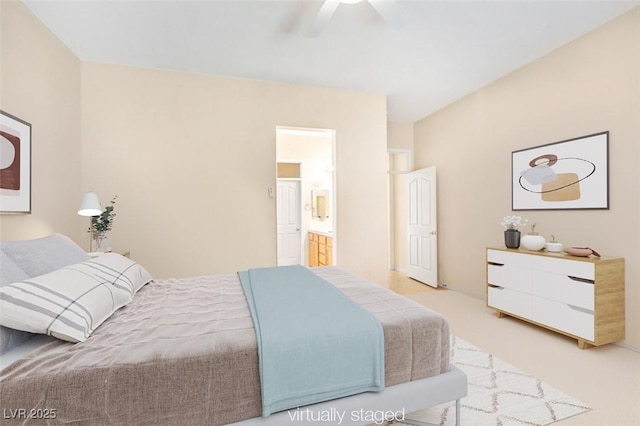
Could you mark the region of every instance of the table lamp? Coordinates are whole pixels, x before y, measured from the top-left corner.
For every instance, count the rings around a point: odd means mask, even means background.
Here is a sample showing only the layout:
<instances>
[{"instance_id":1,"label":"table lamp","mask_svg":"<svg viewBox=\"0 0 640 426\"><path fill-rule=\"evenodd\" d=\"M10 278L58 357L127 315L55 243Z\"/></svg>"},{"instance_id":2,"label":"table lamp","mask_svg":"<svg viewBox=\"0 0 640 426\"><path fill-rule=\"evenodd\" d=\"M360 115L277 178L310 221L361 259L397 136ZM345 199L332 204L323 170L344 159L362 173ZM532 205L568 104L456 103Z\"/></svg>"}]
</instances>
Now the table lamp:
<instances>
[{"instance_id":1,"label":"table lamp","mask_svg":"<svg viewBox=\"0 0 640 426\"><path fill-rule=\"evenodd\" d=\"M101 204L96 193L89 192L84 195L81 203L77 213L82 216L91 217L100 215L102 212ZM89 252L92 252L93 232L93 227L90 220L90 237Z\"/></svg>"}]
</instances>

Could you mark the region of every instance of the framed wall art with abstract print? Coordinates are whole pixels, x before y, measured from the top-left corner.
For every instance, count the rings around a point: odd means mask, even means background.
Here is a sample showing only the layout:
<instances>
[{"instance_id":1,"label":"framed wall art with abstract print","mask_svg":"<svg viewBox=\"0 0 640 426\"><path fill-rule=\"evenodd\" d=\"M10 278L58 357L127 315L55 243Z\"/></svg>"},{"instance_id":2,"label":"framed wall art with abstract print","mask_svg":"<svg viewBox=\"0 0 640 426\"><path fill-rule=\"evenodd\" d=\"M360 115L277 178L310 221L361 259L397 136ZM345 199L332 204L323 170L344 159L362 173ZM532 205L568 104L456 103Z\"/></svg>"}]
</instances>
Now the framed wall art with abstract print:
<instances>
[{"instance_id":1,"label":"framed wall art with abstract print","mask_svg":"<svg viewBox=\"0 0 640 426\"><path fill-rule=\"evenodd\" d=\"M609 209L608 166L608 149L609 131L511 152L512 154L512 210L594 209Z\"/></svg>"},{"instance_id":2,"label":"framed wall art with abstract print","mask_svg":"<svg viewBox=\"0 0 640 426\"><path fill-rule=\"evenodd\" d=\"M0 213L31 213L31 125L24 121L3 111L0 111Z\"/></svg>"}]
</instances>

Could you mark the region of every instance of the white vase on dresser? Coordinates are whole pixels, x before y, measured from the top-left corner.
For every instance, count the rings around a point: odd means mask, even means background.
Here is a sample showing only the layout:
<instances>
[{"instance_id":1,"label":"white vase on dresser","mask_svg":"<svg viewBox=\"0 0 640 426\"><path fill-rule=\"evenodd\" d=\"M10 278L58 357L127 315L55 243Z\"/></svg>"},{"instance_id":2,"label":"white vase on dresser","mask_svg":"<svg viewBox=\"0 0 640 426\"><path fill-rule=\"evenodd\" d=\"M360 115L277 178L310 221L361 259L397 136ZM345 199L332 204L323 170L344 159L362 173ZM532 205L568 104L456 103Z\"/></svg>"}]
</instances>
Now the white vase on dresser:
<instances>
[{"instance_id":1,"label":"white vase on dresser","mask_svg":"<svg viewBox=\"0 0 640 426\"><path fill-rule=\"evenodd\" d=\"M521 247L528 250L537 251L543 249L545 246L546 241L544 237L540 235L536 234L526 234L521 237Z\"/></svg>"}]
</instances>

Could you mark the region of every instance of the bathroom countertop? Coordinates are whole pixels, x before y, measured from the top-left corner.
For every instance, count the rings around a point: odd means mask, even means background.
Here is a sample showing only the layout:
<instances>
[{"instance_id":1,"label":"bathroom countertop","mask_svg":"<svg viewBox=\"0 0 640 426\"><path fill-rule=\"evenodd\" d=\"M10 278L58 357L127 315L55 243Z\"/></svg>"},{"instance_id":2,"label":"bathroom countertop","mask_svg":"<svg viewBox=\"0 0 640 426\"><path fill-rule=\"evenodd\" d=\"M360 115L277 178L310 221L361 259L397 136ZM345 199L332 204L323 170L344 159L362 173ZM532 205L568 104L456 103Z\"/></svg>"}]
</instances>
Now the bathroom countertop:
<instances>
[{"instance_id":1,"label":"bathroom countertop","mask_svg":"<svg viewBox=\"0 0 640 426\"><path fill-rule=\"evenodd\" d=\"M310 229L307 231L313 233L327 237L333 238L334 236L332 232L333 231L324 230Z\"/></svg>"}]
</instances>

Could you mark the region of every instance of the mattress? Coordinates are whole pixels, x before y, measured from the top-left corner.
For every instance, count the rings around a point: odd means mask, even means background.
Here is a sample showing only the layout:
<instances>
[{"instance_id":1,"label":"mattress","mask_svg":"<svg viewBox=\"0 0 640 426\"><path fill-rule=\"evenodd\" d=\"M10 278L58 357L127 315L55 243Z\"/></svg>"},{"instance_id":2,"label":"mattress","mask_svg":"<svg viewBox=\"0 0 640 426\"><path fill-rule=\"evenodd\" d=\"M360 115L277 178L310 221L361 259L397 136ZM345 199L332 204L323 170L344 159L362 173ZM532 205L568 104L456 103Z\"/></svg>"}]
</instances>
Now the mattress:
<instances>
[{"instance_id":1,"label":"mattress","mask_svg":"<svg viewBox=\"0 0 640 426\"><path fill-rule=\"evenodd\" d=\"M55 422L130 424L225 424L261 415L261 404L256 337L248 307L237 274L154 281L140 290L133 301L106 321L83 343L75 344L59 341L50 342L1 371L0 406L18 420L23 415L47 416ZM443 317L408 299L333 267L314 268L315 273L329 281L380 320L385 334L385 383L389 386L436 375L449 370L449 325Z\"/></svg>"}]
</instances>

